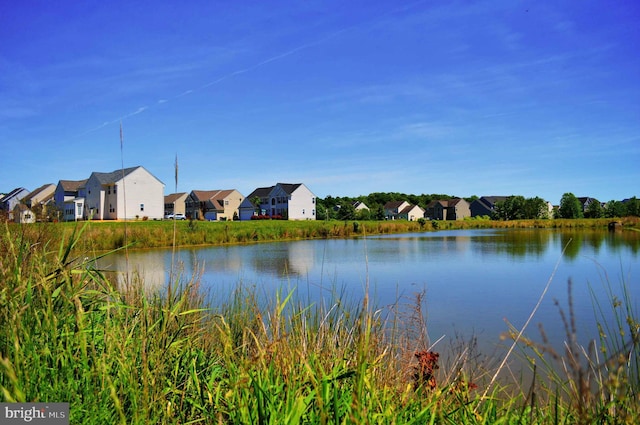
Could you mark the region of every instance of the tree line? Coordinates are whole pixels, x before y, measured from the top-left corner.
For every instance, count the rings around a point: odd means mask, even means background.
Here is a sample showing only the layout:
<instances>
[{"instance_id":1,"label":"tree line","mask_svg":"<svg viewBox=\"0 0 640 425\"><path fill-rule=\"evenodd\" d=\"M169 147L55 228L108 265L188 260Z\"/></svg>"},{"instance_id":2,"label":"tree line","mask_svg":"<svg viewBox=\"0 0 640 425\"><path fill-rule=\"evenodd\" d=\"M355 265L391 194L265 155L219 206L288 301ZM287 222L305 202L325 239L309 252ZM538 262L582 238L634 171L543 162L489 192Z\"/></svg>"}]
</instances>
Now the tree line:
<instances>
[{"instance_id":1,"label":"tree line","mask_svg":"<svg viewBox=\"0 0 640 425\"><path fill-rule=\"evenodd\" d=\"M427 205L434 200L446 200L455 198L454 196L443 194L424 194L418 195L395 192L375 192L365 196L351 197L337 197L327 196L326 198L317 200L316 218L319 220L334 219L341 220L385 220L384 205L389 202L406 201L413 205L417 205L426 210ZM359 201L364 203L369 209L356 210L353 204ZM465 198L469 203L479 198L476 196Z\"/></svg>"},{"instance_id":2,"label":"tree line","mask_svg":"<svg viewBox=\"0 0 640 425\"><path fill-rule=\"evenodd\" d=\"M624 202L613 200L603 204L593 197L585 209L579 199L573 193L566 193L562 196L559 206L550 212L546 201L539 197L526 198L519 195L514 195L496 203L491 219L500 220L571 218L608 218L630 216L640 216L640 202L635 196ZM444 194L425 194L417 195L394 192L376 192L365 196L351 197L338 197L328 196L323 199L318 198L316 216L318 220L334 219L341 220L385 220L384 206L387 202L404 201L417 205L426 210L427 205L434 200L449 200L457 197ZM368 209L356 210L354 204L359 201L367 205ZM464 199L470 203L479 198L475 195Z\"/></svg>"},{"instance_id":3,"label":"tree line","mask_svg":"<svg viewBox=\"0 0 640 425\"><path fill-rule=\"evenodd\" d=\"M585 208L578 198L571 193L565 193L562 197L557 211L555 215L558 218L610 218L630 216L640 216L640 201L635 196L629 199L625 202L614 200L603 203L594 198L590 198L590 201Z\"/></svg>"}]
</instances>

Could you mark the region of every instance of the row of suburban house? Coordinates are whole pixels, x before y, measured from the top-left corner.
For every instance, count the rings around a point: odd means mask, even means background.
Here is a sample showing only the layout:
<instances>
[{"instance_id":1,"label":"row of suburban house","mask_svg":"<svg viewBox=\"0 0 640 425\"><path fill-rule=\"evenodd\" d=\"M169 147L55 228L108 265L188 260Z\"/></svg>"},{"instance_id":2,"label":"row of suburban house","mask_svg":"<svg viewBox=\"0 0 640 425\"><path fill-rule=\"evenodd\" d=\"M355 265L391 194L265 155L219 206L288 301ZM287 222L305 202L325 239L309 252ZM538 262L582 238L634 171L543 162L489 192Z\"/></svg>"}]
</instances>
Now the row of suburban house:
<instances>
[{"instance_id":1,"label":"row of suburban house","mask_svg":"<svg viewBox=\"0 0 640 425\"><path fill-rule=\"evenodd\" d=\"M273 186L257 188L246 197L235 189L217 190L200 190L164 195L164 184L141 165L109 172L94 172L85 180L60 180L57 185L46 184L31 192L21 187L0 196L0 208L6 218L19 222L33 222L39 219L68 221L87 220L112 220L161 219L170 214L182 214L187 218L212 221L245 220L260 218L281 218L291 220L316 220L316 196L303 184L278 183ZM467 217L492 216L497 202L506 200L508 196L483 196L470 203L462 198L431 201L425 208L402 201L393 201L384 205L384 215L387 220L403 219L413 221L423 218L438 220L460 220ZM578 198L585 210L593 198ZM363 202L357 202L354 206L356 210L369 209ZM553 207L547 202L550 213Z\"/></svg>"},{"instance_id":2,"label":"row of suburban house","mask_svg":"<svg viewBox=\"0 0 640 425\"><path fill-rule=\"evenodd\" d=\"M410 204L405 201L397 201L387 202L384 206L384 216L388 220L402 219L412 221L422 218L427 218L433 220L462 220L467 217L486 216L493 217L496 203L507 200L508 196L483 196L470 203L466 200L462 198L458 198L443 200L433 200L426 206L426 210L418 206ZM353 205L357 211L368 207L360 201ZM546 204L550 214L554 207L549 203ZM592 198L579 198L580 201L589 200ZM583 203L585 210L588 203Z\"/></svg>"},{"instance_id":3,"label":"row of suburban house","mask_svg":"<svg viewBox=\"0 0 640 425\"><path fill-rule=\"evenodd\" d=\"M285 218L291 220L316 220L316 196L303 184L291 184L279 183L273 186L258 188L246 197L236 190L196 190L186 193L164 194L165 185L141 165L109 172L94 172L85 180L60 180L57 185L46 184L31 192L23 188L18 188L0 197L0 208L8 219L19 222L33 222L39 219L70 221L85 220L112 220L161 219L168 214L182 214L190 218L216 221L233 220L247 220L264 216Z\"/></svg>"}]
</instances>

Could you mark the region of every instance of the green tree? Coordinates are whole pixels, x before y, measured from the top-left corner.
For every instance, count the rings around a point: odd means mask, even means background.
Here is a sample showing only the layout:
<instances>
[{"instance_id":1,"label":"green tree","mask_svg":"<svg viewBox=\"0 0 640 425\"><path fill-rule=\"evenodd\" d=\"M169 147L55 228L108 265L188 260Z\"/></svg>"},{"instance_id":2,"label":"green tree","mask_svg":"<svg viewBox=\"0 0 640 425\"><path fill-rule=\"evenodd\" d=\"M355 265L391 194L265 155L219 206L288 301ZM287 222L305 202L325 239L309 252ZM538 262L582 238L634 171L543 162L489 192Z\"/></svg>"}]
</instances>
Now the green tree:
<instances>
[{"instance_id":1,"label":"green tree","mask_svg":"<svg viewBox=\"0 0 640 425\"><path fill-rule=\"evenodd\" d=\"M604 216L608 218L612 218L623 217L626 213L626 209L623 203L615 200L610 200L612 201L607 202L604 209Z\"/></svg>"},{"instance_id":2,"label":"green tree","mask_svg":"<svg viewBox=\"0 0 640 425\"><path fill-rule=\"evenodd\" d=\"M636 216L636 217L640 216L640 200L638 200L635 196L631 198L624 204L626 209L626 215L629 216Z\"/></svg>"},{"instance_id":3,"label":"green tree","mask_svg":"<svg viewBox=\"0 0 640 425\"><path fill-rule=\"evenodd\" d=\"M372 215L371 210L370 210L366 208L362 208L364 209L357 210L356 213L356 219L359 220L365 221L370 220L372 219Z\"/></svg>"},{"instance_id":4,"label":"green tree","mask_svg":"<svg viewBox=\"0 0 640 425\"><path fill-rule=\"evenodd\" d=\"M515 220L523 218L523 214L525 202L525 197L517 195L519 196L511 196L503 201L496 202L494 210L494 214L496 219L501 220Z\"/></svg>"},{"instance_id":5,"label":"green tree","mask_svg":"<svg viewBox=\"0 0 640 425\"><path fill-rule=\"evenodd\" d=\"M377 220L381 221L385 219L384 209L382 205L377 205L372 208L372 219Z\"/></svg>"},{"instance_id":6,"label":"green tree","mask_svg":"<svg viewBox=\"0 0 640 425\"><path fill-rule=\"evenodd\" d=\"M546 201L539 197L535 197L531 198L526 198L523 209L523 219L531 219L548 218L549 213Z\"/></svg>"},{"instance_id":7,"label":"green tree","mask_svg":"<svg viewBox=\"0 0 640 425\"><path fill-rule=\"evenodd\" d=\"M340 205L340 207L337 213L337 218L340 220L355 220L356 218L356 211L352 203L350 202L345 202Z\"/></svg>"},{"instance_id":8,"label":"green tree","mask_svg":"<svg viewBox=\"0 0 640 425\"><path fill-rule=\"evenodd\" d=\"M593 199L589 204L585 212L585 217L588 218L599 218L603 217L604 213L604 211L600 202L599 200Z\"/></svg>"},{"instance_id":9,"label":"green tree","mask_svg":"<svg viewBox=\"0 0 640 425\"><path fill-rule=\"evenodd\" d=\"M570 219L583 218L583 212L582 205L575 195L572 193L566 193L562 196L557 214L557 217L560 218Z\"/></svg>"},{"instance_id":10,"label":"green tree","mask_svg":"<svg viewBox=\"0 0 640 425\"><path fill-rule=\"evenodd\" d=\"M254 207L255 211L255 213L259 215L262 213L261 208L261 198L258 196L254 196L250 201Z\"/></svg>"}]
</instances>

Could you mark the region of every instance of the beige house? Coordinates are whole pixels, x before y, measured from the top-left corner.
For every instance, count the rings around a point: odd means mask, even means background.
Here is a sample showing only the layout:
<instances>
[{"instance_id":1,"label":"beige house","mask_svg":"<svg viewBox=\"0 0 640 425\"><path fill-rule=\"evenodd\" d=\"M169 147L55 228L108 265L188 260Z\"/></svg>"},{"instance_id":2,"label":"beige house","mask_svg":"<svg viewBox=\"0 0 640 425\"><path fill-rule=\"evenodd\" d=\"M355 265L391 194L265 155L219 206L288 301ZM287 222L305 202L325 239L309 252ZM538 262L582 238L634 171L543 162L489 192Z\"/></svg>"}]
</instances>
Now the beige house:
<instances>
[{"instance_id":1,"label":"beige house","mask_svg":"<svg viewBox=\"0 0 640 425\"><path fill-rule=\"evenodd\" d=\"M422 208L416 205L409 205L402 210L399 214L398 218L403 219L410 221L415 221L421 218L424 218L425 212Z\"/></svg>"},{"instance_id":2,"label":"beige house","mask_svg":"<svg viewBox=\"0 0 640 425\"><path fill-rule=\"evenodd\" d=\"M31 192L20 201L31 211L35 221L42 220L47 220L50 218L47 210L51 211L55 211L54 193L55 195L56 185L52 184L45 184ZM55 219L57 217L51 217L51 219Z\"/></svg>"},{"instance_id":3,"label":"beige house","mask_svg":"<svg viewBox=\"0 0 640 425\"><path fill-rule=\"evenodd\" d=\"M235 189L227 190L212 190L208 191L194 190L187 197L185 203L185 214L188 218L200 220L217 221L226 221L239 219L239 208L244 199L243 195Z\"/></svg>"},{"instance_id":4,"label":"beige house","mask_svg":"<svg viewBox=\"0 0 640 425\"><path fill-rule=\"evenodd\" d=\"M444 200L436 200L432 201L427 205L426 216L427 217L433 220L460 220L471 216L470 205L466 200L459 198Z\"/></svg>"},{"instance_id":5,"label":"beige house","mask_svg":"<svg viewBox=\"0 0 640 425\"><path fill-rule=\"evenodd\" d=\"M180 193L175 193L164 196L164 210L165 216L171 214L186 214L186 201L189 195L188 193L184 192Z\"/></svg>"},{"instance_id":6,"label":"beige house","mask_svg":"<svg viewBox=\"0 0 640 425\"><path fill-rule=\"evenodd\" d=\"M355 210L358 211L369 210L369 207L363 202L359 201L355 201L353 204Z\"/></svg>"},{"instance_id":7,"label":"beige house","mask_svg":"<svg viewBox=\"0 0 640 425\"><path fill-rule=\"evenodd\" d=\"M36 214L28 207L25 204L21 203L15 206L13 210L13 220L17 223L36 223Z\"/></svg>"},{"instance_id":8,"label":"beige house","mask_svg":"<svg viewBox=\"0 0 640 425\"><path fill-rule=\"evenodd\" d=\"M384 206L384 212L386 220L393 220L402 219L410 221L414 221L420 218L424 218L425 211L420 207L409 203L405 201L389 201Z\"/></svg>"}]
</instances>

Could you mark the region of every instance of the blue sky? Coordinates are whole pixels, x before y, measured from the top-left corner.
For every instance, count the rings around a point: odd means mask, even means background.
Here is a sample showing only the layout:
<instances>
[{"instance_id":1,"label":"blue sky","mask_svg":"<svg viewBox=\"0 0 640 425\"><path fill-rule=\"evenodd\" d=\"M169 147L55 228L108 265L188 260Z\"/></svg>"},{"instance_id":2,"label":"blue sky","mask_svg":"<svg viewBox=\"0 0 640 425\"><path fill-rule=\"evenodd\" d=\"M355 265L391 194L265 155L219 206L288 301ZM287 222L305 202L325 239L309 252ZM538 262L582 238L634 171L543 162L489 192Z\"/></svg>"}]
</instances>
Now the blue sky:
<instances>
[{"instance_id":1,"label":"blue sky","mask_svg":"<svg viewBox=\"0 0 640 425\"><path fill-rule=\"evenodd\" d=\"M0 170L0 193L21 186L31 190L45 183L86 178L93 172L142 165L166 184L165 193L175 192L174 161L179 163L178 191L236 189L247 196L255 187L304 182L317 196L359 196L373 192L444 193L457 196L506 195L540 196L556 204L565 191L606 201L640 195L640 2L627 0L615 2L595 1L315 1L55 1L10 0L0 3L0 141L3 155ZM123 157L120 150L120 121L124 132Z\"/></svg>"}]
</instances>

